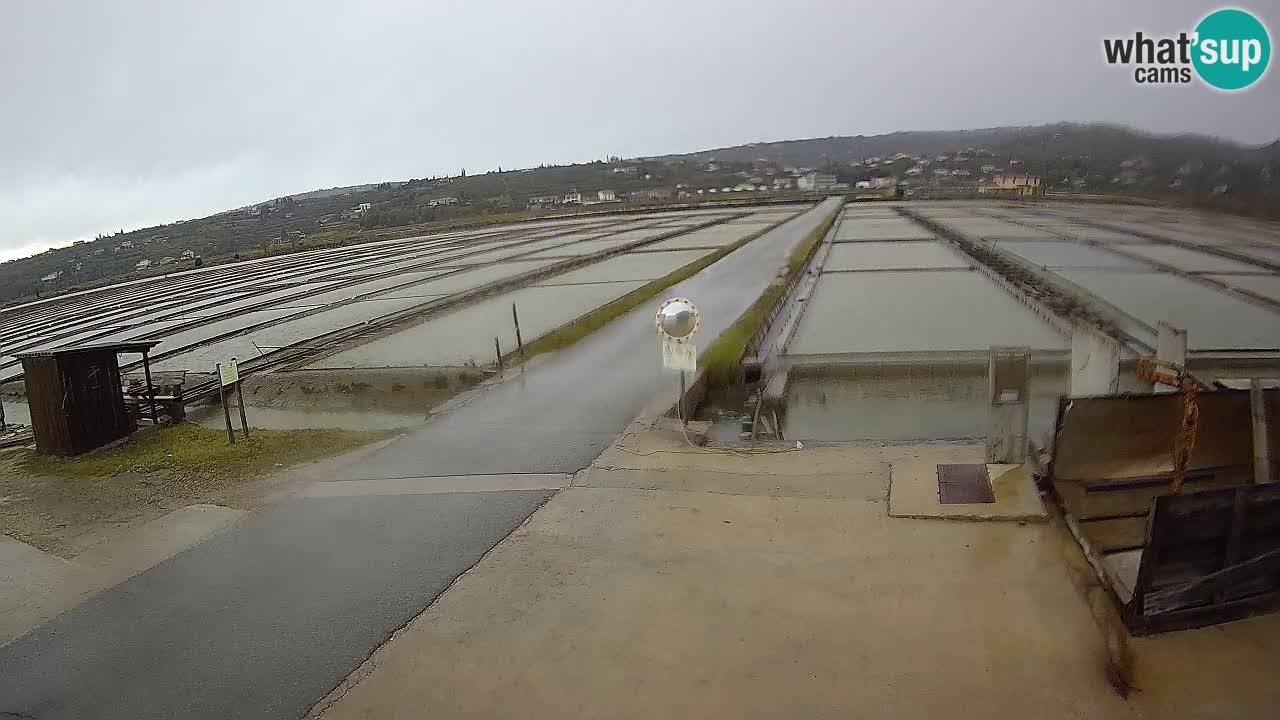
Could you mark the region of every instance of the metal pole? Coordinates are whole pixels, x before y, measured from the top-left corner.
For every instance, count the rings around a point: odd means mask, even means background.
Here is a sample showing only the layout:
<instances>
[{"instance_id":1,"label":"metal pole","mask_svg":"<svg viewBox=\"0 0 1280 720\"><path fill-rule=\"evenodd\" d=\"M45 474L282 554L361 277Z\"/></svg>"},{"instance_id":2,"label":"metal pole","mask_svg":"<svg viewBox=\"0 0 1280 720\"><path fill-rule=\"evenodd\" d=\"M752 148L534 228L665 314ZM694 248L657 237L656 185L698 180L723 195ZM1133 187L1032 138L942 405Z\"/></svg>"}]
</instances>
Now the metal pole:
<instances>
[{"instance_id":1,"label":"metal pole","mask_svg":"<svg viewBox=\"0 0 1280 720\"><path fill-rule=\"evenodd\" d=\"M2 398L0 398L0 431L4 431L7 427L6 423L5 414Z\"/></svg>"},{"instance_id":2,"label":"metal pole","mask_svg":"<svg viewBox=\"0 0 1280 720\"><path fill-rule=\"evenodd\" d=\"M518 314L516 304L512 302L512 309L515 332L519 352L522 362L525 358L525 354L522 339Z\"/></svg>"},{"instance_id":3,"label":"metal pole","mask_svg":"<svg viewBox=\"0 0 1280 720\"><path fill-rule=\"evenodd\" d=\"M1268 413L1265 403L1265 397L1260 379L1252 378L1250 385L1250 392L1252 427L1254 472L1254 484L1267 484L1273 482L1269 443Z\"/></svg>"},{"instance_id":4,"label":"metal pole","mask_svg":"<svg viewBox=\"0 0 1280 720\"><path fill-rule=\"evenodd\" d=\"M678 400L678 409L682 424L682 428L687 428L687 422L685 402L686 391L686 383L685 370L680 370L680 394Z\"/></svg>"},{"instance_id":5,"label":"metal pole","mask_svg":"<svg viewBox=\"0 0 1280 720\"><path fill-rule=\"evenodd\" d=\"M150 403L151 414L153 422L153 426L158 426L158 414L155 397L155 393L150 368L148 351L144 349L142 352L143 358L145 379L147 383L148 398Z\"/></svg>"},{"instance_id":6,"label":"metal pole","mask_svg":"<svg viewBox=\"0 0 1280 720\"><path fill-rule=\"evenodd\" d=\"M497 368L500 371L504 369L503 360L498 337L496 335L494 338L495 351Z\"/></svg>"},{"instance_id":7,"label":"metal pole","mask_svg":"<svg viewBox=\"0 0 1280 720\"><path fill-rule=\"evenodd\" d=\"M234 446L235 440L229 409L225 395L225 389L222 383L220 369L222 364L218 362L215 366L218 377L216 381L218 385L220 401L224 410L224 416L229 443Z\"/></svg>"},{"instance_id":8,"label":"metal pole","mask_svg":"<svg viewBox=\"0 0 1280 720\"><path fill-rule=\"evenodd\" d=\"M245 405L243 398L242 386L243 382L242 380L236 383L236 390L243 435L247 441L249 437L249 432L247 424Z\"/></svg>"}]
</instances>

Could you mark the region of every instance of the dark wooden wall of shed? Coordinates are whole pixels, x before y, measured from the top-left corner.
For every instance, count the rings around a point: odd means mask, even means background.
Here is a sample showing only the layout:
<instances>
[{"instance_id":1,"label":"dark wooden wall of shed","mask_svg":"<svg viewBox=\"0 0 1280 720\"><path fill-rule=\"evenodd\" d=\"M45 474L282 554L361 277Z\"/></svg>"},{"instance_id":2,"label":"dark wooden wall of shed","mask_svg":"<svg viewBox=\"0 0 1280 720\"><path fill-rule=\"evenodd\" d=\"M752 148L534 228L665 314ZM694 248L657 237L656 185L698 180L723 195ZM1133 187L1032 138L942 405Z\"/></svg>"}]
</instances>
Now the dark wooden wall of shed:
<instances>
[{"instance_id":1,"label":"dark wooden wall of shed","mask_svg":"<svg viewBox=\"0 0 1280 720\"><path fill-rule=\"evenodd\" d=\"M113 352L102 351L69 354L56 357L30 357L23 360L29 406L38 451L42 453L69 456L84 453L128 435L136 429L124 406L117 355Z\"/></svg>"},{"instance_id":2,"label":"dark wooden wall of shed","mask_svg":"<svg viewBox=\"0 0 1280 720\"><path fill-rule=\"evenodd\" d=\"M42 357L30 357L22 359L27 399L38 452L45 454L68 455L73 454L64 405L64 396L58 360L52 356Z\"/></svg>"},{"instance_id":3,"label":"dark wooden wall of shed","mask_svg":"<svg viewBox=\"0 0 1280 720\"><path fill-rule=\"evenodd\" d=\"M69 403L68 423L75 454L86 452L132 433L135 429L124 405L117 355L109 351L66 355L61 358L61 367Z\"/></svg>"}]
</instances>

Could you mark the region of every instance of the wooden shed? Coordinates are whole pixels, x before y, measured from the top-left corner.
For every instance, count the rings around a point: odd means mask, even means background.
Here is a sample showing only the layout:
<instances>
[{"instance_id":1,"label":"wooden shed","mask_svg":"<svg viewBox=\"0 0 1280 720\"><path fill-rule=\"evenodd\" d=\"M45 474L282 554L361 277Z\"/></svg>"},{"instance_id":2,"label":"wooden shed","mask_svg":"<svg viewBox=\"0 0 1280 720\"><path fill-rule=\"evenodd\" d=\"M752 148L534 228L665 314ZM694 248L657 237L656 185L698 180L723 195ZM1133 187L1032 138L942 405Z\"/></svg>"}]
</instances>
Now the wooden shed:
<instances>
[{"instance_id":1,"label":"wooden shed","mask_svg":"<svg viewBox=\"0 0 1280 720\"><path fill-rule=\"evenodd\" d=\"M149 352L159 342L129 342L68 347L17 354L23 365L31 421L38 453L71 456L89 451L131 434L136 428L136 423L126 410L118 357L119 353L142 353L149 378Z\"/></svg>"}]
</instances>

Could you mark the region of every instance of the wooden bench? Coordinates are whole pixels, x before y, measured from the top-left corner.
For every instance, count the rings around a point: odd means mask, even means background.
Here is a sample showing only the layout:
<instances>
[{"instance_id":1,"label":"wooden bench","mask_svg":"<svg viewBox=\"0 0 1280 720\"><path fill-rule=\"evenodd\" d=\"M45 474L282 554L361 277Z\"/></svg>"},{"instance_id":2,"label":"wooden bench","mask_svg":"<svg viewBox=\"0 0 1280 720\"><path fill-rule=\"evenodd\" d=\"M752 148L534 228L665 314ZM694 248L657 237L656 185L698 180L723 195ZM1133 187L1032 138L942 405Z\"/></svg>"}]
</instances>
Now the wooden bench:
<instances>
[{"instance_id":1,"label":"wooden bench","mask_svg":"<svg viewBox=\"0 0 1280 720\"><path fill-rule=\"evenodd\" d=\"M149 415L153 398L159 415L164 415L176 422L185 418L185 403L183 395L186 371L174 371L172 372L154 372L151 379L154 396L149 397L144 374L136 372L121 376L126 407L136 418Z\"/></svg>"}]
</instances>

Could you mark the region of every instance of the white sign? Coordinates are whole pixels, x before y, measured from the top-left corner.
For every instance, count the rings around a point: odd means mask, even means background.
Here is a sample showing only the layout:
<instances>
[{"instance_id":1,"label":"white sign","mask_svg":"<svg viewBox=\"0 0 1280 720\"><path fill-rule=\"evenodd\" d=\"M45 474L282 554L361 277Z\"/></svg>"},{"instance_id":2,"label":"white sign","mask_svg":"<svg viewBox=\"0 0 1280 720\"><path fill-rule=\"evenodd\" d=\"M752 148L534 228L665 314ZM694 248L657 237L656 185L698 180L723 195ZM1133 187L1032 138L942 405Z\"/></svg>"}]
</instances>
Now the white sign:
<instances>
[{"instance_id":1,"label":"white sign","mask_svg":"<svg viewBox=\"0 0 1280 720\"><path fill-rule=\"evenodd\" d=\"M220 364L219 369L219 374L222 387L232 386L239 381L238 364L237 359L233 356L228 363Z\"/></svg>"},{"instance_id":2,"label":"white sign","mask_svg":"<svg viewBox=\"0 0 1280 720\"><path fill-rule=\"evenodd\" d=\"M697 370L697 360L696 349L693 342L663 337L663 368L687 371L695 374Z\"/></svg>"}]
</instances>

